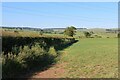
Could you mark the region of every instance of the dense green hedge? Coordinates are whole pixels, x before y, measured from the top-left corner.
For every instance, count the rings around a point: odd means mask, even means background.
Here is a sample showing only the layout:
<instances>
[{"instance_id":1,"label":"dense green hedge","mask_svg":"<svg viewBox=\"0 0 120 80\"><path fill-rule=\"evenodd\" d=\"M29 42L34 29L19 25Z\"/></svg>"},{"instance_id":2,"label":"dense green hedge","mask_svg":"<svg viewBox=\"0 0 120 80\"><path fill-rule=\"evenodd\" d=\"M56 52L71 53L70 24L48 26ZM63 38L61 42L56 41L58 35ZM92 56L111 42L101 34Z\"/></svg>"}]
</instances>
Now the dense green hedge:
<instances>
[{"instance_id":1,"label":"dense green hedge","mask_svg":"<svg viewBox=\"0 0 120 80\"><path fill-rule=\"evenodd\" d=\"M40 67L39 68L41 69L46 66L55 62L56 62L56 59L55 59L58 55L57 50L60 50L71 44L75 42L75 39L73 38L62 38L46 37L33 37L35 38L31 37L2 37L2 45L3 59L2 63L3 73L2 71L3 78L12 78L20 76L20 74L24 74L24 73L28 72L34 68Z\"/></svg>"},{"instance_id":2,"label":"dense green hedge","mask_svg":"<svg viewBox=\"0 0 120 80\"><path fill-rule=\"evenodd\" d=\"M44 67L54 62L55 62L55 57L57 57L51 54L53 53L49 53L44 50L38 45L37 44L34 46L32 46L31 50L28 46L24 46L23 50L22 48L18 55L13 54L9 53L7 55L3 55L2 67L3 73L2 71L3 78L13 78L18 77L22 74L23 75L27 72L28 72L33 69L38 67L42 69Z\"/></svg>"},{"instance_id":3,"label":"dense green hedge","mask_svg":"<svg viewBox=\"0 0 120 80\"><path fill-rule=\"evenodd\" d=\"M18 48L21 46L23 48L24 45L26 45L30 47L33 45L35 45L36 42L40 44L39 45L45 49L46 50L47 50L51 47L49 46L54 46L57 50L58 46L62 46L73 42L76 40L73 38L61 38L47 37L2 37L2 52L3 50L4 54L7 54L9 52L13 52L12 49L13 48L15 47Z\"/></svg>"}]
</instances>

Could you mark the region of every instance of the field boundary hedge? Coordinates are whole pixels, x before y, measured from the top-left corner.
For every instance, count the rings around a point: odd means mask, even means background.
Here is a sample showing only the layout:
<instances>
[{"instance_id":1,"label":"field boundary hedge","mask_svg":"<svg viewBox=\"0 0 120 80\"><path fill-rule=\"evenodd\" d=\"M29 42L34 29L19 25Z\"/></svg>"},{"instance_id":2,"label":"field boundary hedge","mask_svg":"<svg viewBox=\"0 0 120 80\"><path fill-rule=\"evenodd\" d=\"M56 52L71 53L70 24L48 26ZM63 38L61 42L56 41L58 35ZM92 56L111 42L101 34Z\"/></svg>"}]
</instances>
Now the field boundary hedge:
<instances>
[{"instance_id":1,"label":"field boundary hedge","mask_svg":"<svg viewBox=\"0 0 120 80\"><path fill-rule=\"evenodd\" d=\"M12 48L15 47L20 47L20 45L23 49L23 46L27 46L26 45L30 47L36 43L39 43L41 46L42 47L46 50L47 50L51 47L49 46L54 46L55 48L59 48L57 47L65 45L75 42L75 38L70 38L56 37L9 37L11 36L7 37L9 36L5 37L6 36L2 37L2 53L3 51L5 55L6 54L10 52L12 52Z\"/></svg>"},{"instance_id":2,"label":"field boundary hedge","mask_svg":"<svg viewBox=\"0 0 120 80\"><path fill-rule=\"evenodd\" d=\"M2 77L5 78L13 78L21 76L21 74L23 75L27 73L29 73L29 71L35 68L39 67L40 69L40 70L45 67L46 67L51 64L56 62L56 59L58 56L59 55L57 51L67 47L74 43L76 40L73 38L64 38L48 37L9 37L11 36L7 37L3 36L5 37L2 37L2 50L3 56L2 54L3 58L2 56L3 59L2 64L3 71L2 69Z\"/></svg>"}]
</instances>

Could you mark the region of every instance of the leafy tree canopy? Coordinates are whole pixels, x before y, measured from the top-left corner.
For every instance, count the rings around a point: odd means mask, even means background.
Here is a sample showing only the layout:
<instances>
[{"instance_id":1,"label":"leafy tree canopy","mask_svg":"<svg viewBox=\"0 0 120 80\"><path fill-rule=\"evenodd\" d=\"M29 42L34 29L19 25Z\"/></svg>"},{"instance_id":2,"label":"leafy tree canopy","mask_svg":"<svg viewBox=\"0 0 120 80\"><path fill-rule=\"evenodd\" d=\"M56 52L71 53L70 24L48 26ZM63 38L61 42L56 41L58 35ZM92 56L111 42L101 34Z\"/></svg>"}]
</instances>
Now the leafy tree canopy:
<instances>
[{"instance_id":1,"label":"leafy tree canopy","mask_svg":"<svg viewBox=\"0 0 120 80\"><path fill-rule=\"evenodd\" d=\"M75 35L76 30L75 32L76 28L73 26L69 26L71 27L67 27L64 32L64 34L69 36L73 37L73 35Z\"/></svg>"}]
</instances>

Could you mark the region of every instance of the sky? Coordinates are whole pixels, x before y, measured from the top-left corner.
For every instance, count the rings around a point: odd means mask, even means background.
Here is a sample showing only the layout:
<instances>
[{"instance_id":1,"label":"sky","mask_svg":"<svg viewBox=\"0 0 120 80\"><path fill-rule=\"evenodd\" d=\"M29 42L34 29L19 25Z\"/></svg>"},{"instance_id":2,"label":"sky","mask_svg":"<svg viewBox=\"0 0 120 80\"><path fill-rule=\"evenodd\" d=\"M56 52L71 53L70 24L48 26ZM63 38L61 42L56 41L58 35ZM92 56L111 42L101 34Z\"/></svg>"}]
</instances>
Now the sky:
<instances>
[{"instance_id":1,"label":"sky","mask_svg":"<svg viewBox=\"0 0 120 80\"><path fill-rule=\"evenodd\" d=\"M118 3L116 2L3 2L2 5L2 25L5 26L9 26L14 27L12 26L19 27L24 27L22 26L29 27L46 28L65 28L69 26L74 26L78 28L117 28L118 26Z\"/></svg>"}]
</instances>

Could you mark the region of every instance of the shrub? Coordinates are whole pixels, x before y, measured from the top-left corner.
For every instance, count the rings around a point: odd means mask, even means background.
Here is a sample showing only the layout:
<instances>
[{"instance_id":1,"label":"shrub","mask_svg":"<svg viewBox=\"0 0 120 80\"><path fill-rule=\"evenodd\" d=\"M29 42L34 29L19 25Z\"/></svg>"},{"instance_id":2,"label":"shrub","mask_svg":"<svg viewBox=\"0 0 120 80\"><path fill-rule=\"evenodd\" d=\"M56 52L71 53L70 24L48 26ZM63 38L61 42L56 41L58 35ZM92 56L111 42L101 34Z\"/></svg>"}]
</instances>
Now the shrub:
<instances>
[{"instance_id":1,"label":"shrub","mask_svg":"<svg viewBox=\"0 0 120 80\"><path fill-rule=\"evenodd\" d=\"M57 55L57 53L55 49L53 48L55 47L51 47L49 50L49 52L48 52L42 48L41 49L40 44L36 43L30 47L28 46L24 46L22 50L21 48L19 54L16 54L18 55L11 53L6 54L8 55L3 55L3 77L6 78L12 77L12 78L16 76L17 78L19 75L31 70L32 69L36 68L38 65L41 70L43 66L44 67L50 64L55 62L55 58Z\"/></svg>"},{"instance_id":2,"label":"shrub","mask_svg":"<svg viewBox=\"0 0 120 80\"><path fill-rule=\"evenodd\" d=\"M5 55L1 56L3 57L2 66L2 77L5 78L13 78L14 75L14 78L16 74L21 74L19 72L23 71L23 69L21 65L17 60L16 55L10 54L10 52L7 56Z\"/></svg>"},{"instance_id":3,"label":"shrub","mask_svg":"<svg viewBox=\"0 0 120 80\"><path fill-rule=\"evenodd\" d=\"M35 44L38 43L39 43L40 47L41 47L48 51L50 46L55 46L55 45L59 47L60 45L64 45L68 43L74 42L76 40L73 38L68 38L54 37L9 37L11 36L7 37L9 36L6 36L2 37L2 50L4 53L5 54L9 53L7 52L12 52L13 53L18 52L15 54L18 54L19 50L17 49L21 46L22 49L24 45L26 45L30 47Z\"/></svg>"},{"instance_id":4,"label":"shrub","mask_svg":"<svg viewBox=\"0 0 120 80\"><path fill-rule=\"evenodd\" d=\"M93 38L95 37L91 37L89 38Z\"/></svg>"},{"instance_id":5,"label":"shrub","mask_svg":"<svg viewBox=\"0 0 120 80\"><path fill-rule=\"evenodd\" d=\"M43 35L43 30L42 30L38 33L41 35Z\"/></svg>"},{"instance_id":6,"label":"shrub","mask_svg":"<svg viewBox=\"0 0 120 80\"><path fill-rule=\"evenodd\" d=\"M98 36L97 38L102 38L102 36Z\"/></svg>"},{"instance_id":7,"label":"shrub","mask_svg":"<svg viewBox=\"0 0 120 80\"><path fill-rule=\"evenodd\" d=\"M96 35L94 35L96 39L97 38L102 38L102 36Z\"/></svg>"},{"instance_id":8,"label":"shrub","mask_svg":"<svg viewBox=\"0 0 120 80\"><path fill-rule=\"evenodd\" d=\"M119 39L120 37L120 31L117 36Z\"/></svg>"},{"instance_id":9,"label":"shrub","mask_svg":"<svg viewBox=\"0 0 120 80\"><path fill-rule=\"evenodd\" d=\"M92 35L91 34L90 32L86 32L85 30L84 34L86 38L88 38Z\"/></svg>"},{"instance_id":10,"label":"shrub","mask_svg":"<svg viewBox=\"0 0 120 80\"><path fill-rule=\"evenodd\" d=\"M57 53L54 47L50 47L48 53L53 56L57 56Z\"/></svg>"},{"instance_id":11,"label":"shrub","mask_svg":"<svg viewBox=\"0 0 120 80\"><path fill-rule=\"evenodd\" d=\"M29 71L34 68L37 68L38 64L40 69L41 67L41 69L46 66L55 62L56 62L55 58L57 57L57 52L56 50L61 46L63 48L62 46L65 45L75 42L75 39L73 38L56 38L42 37L38 38L24 37L3 37L3 41L2 46L3 44L3 49L2 49L4 53L3 54L3 78L7 78L12 77L12 78L17 77L21 74L25 73L25 72Z\"/></svg>"},{"instance_id":12,"label":"shrub","mask_svg":"<svg viewBox=\"0 0 120 80\"><path fill-rule=\"evenodd\" d=\"M21 50L22 50L22 46L19 46L21 47L14 45L16 46L12 47L12 53L16 55L18 55Z\"/></svg>"},{"instance_id":13,"label":"shrub","mask_svg":"<svg viewBox=\"0 0 120 80\"><path fill-rule=\"evenodd\" d=\"M16 30L14 30L14 33L20 33Z\"/></svg>"},{"instance_id":14,"label":"shrub","mask_svg":"<svg viewBox=\"0 0 120 80\"><path fill-rule=\"evenodd\" d=\"M37 45L33 46L32 45L31 50L28 46L24 46L23 50L20 52L17 58L17 59L22 65L23 66L27 68L29 70L37 65L41 65L39 64L43 65L42 64L43 55L47 54L47 52L45 50L41 49L41 47Z\"/></svg>"}]
</instances>

